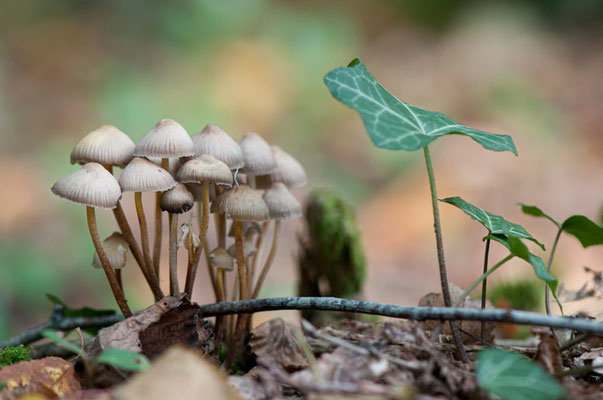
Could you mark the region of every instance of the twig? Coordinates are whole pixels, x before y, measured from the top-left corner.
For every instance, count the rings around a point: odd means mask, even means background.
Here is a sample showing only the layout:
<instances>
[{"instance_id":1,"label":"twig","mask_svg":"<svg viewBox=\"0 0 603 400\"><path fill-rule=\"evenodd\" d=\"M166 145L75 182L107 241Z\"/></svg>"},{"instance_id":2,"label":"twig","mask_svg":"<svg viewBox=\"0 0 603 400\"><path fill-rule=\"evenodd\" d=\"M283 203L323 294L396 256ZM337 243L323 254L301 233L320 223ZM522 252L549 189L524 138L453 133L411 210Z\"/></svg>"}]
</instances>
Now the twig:
<instances>
[{"instance_id":1,"label":"twig","mask_svg":"<svg viewBox=\"0 0 603 400\"><path fill-rule=\"evenodd\" d=\"M566 342L562 345L559 348L559 352L562 352L569 349L578 344L582 342L592 336L591 334L586 333L577 336L574 338Z\"/></svg>"},{"instance_id":2,"label":"twig","mask_svg":"<svg viewBox=\"0 0 603 400\"><path fill-rule=\"evenodd\" d=\"M570 375L575 376L581 376L589 373L595 370L596 369L603 368L603 364L592 364L590 365L586 365L582 367L571 369L565 370L558 372L553 375L555 378L559 378Z\"/></svg>"},{"instance_id":3,"label":"twig","mask_svg":"<svg viewBox=\"0 0 603 400\"><path fill-rule=\"evenodd\" d=\"M499 309L481 309L438 307L416 307L402 306L356 300L342 299L330 297L280 297L273 298L228 302L224 302L201 306L199 312L202 317L242 313L250 313L279 310L311 310L330 311L353 312L416 320L465 320L503 322L508 322L523 325L530 325L569 329L601 335L603 331L603 323L583 319L563 317L550 317L539 313Z\"/></svg>"}]
</instances>

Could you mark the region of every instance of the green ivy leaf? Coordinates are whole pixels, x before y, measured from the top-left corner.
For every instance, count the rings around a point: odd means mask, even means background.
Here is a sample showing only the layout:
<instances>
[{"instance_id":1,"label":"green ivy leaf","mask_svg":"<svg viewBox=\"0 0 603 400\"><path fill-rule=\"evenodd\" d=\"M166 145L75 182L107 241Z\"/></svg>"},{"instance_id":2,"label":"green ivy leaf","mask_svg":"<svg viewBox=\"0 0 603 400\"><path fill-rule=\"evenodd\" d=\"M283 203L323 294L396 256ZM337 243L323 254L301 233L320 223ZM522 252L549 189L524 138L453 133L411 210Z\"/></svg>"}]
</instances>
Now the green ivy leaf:
<instances>
[{"instance_id":1,"label":"green ivy leaf","mask_svg":"<svg viewBox=\"0 0 603 400\"><path fill-rule=\"evenodd\" d=\"M455 206L473 219L481 223L491 234L501 234L514 238L531 240L543 249L544 251L545 249L544 245L531 236L522 226L506 221L503 217L492 214L482 209L467 202L459 197L452 197L439 200L441 201Z\"/></svg>"},{"instance_id":2,"label":"green ivy leaf","mask_svg":"<svg viewBox=\"0 0 603 400\"><path fill-rule=\"evenodd\" d=\"M138 372L146 370L150 366L150 362L147 357L142 354L136 352L123 349L119 349L109 349L104 351L97 357L96 362L110 365L125 370Z\"/></svg>"},{"instance_id":3,"label":"green ivy leaf","mask_svg":"<svg viewBox=\"0 0 603 400\"><path fill-rule=\"evenodd\" d=\"M555 299L561 310L563 310L562 305L557 296L556 292L558 285L558 280L549 273L542 259L539 257L531 253L527 247L520 239L499 234L490 234L484 239L491 239L500 243L507 247L513 256L520 258L529 263L532 267L536 276L548 285Z\"/></svg>"},{"instance_id":4,"label":"green ivy leaf","mask_svg":"<svg viewBox=\"0 0 603 400\"><path fill-rule=\"evenodd\" d=\"M599 245L603 244L603 228L585 216L579 215L574 215L565 220L562 225L562 229L567 233L577 238L584 248L595 245Z\"/></svg>"},{"instance_id":5,"label":"green ivy leaf","mask_svg":"<svg viewBox=\"0 0 603 400\"><path fill-rule=\"evenodd\" d=\"M56 344L66 349L71 351L79 356L83 352L81 348L77 346L63 338L58 335L57 331L49 330L44 330L42 333L43 336L49 339Z\"/></svg>"},{"instance_id":6,"label":"green ivy leaf","mask_svg":"<svg viewBox=\"0 0 603 400\"><path fill-rule=\"evenodd\" d=\"M480 352L478 356L478 365L476 373L477 382L482 390L506 400L545 400L556 399L564 396L564 391L560 384L539 365L516 353L502 351L494 348L489 348Z\"/></svg>"},{"instance_id":7,"label":"green ivy leaf","mask_svg":"<svg viewBox=\"0 0 603 400\"><path fill-rule=\"evenodd\" d=\"M561 224L554 219L550 216L545 213L539 208L535 206L528 205L522 204L524 203L519 203L522 209L522 212L528 215L534 216L537 217L544 217L548 219L552 222L559 228L561 228Z\"/></svg>"},{"instance_id":8,"label":"green ivy leaf","mask_svg":"<svg viewBox=\"0 0 603 400\"><path fill-rule=\"evenodd\" d=\"M428 111L401 101L387 91L368 71L361 60L356 58L346 67L338 68L328 73L324 78L324 82L335 98L348 106L357 110L374 145L383 149L414 151L419 150L441 136L451 134L458 134L468 136L487 149L495 151L510 151L517 155L517 151L511 137L507 135L500 135L476 130L460 124L441 113Z\"/></svg>"}]
</instances>

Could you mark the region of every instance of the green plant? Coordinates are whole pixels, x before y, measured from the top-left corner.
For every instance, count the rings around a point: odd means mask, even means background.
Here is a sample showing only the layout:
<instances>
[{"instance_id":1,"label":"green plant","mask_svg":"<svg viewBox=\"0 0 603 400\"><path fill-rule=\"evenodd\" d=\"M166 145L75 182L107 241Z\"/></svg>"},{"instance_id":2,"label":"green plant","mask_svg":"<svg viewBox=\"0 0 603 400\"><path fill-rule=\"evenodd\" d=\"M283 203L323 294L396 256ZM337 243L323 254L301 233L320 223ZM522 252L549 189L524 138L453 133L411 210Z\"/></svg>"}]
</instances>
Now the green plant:
<instances>
[{"instance_id":1,"label":"green plant","mask_svg":"<svg viewBox=\"0 0 603 400\"><path fill-rule=\"evenodd\" d=\"M451 306L447 277L443 243L437 198L436 184L428 145L439 137L451 134L468 136L490 151L510 151L517 155L517 151L511 137L507 135L500 135L476 130L460 124L441 113L428 111L401 101L387 91L369 72L360 59L354 59L348 66L336 69L328 73L323 80L335 98L345 104L357 110L374 145L383 149L413 151L423 149L430 186L441 285L445 306ZM451 329L458 349L462 357L466 359L456 324L451 323Z\"/></svg>"},{"instance_id":2,"label":"green plant","mask_svg":"<svg viewBox=\"0 0 603 400\"><path fill-rule=\"evenodd\" d=\"M33 347L25 347L22 343L21 345L12 347L7 347L1 350L0 351L0 367L14 364L18 363L22 361L27 361L31 360L30 352L33 350Z\"/></svg>"},{"instance_id":3,"label":"green plant","mask_svg":"<svg viewBox=\"0 0 603 400\"><path fill-rule=\"evenodd\" d=\"M582 215L575 215L568 218L562 223L560 223L544 212L539 208L535 206L531 206L520 203L522 210L525 214L537 217L544 217L556 225L558 229L551 250L547 267L547 271L550 273L556 249L562 232L565 232L575 237L584 248L595 245L599 245L603 244L603 226L600 226L588 218ZM556 295L555 288L548 286L545 289L545 304L547 315L551 314L549 303L549 287L555 297ZM603 224L603 212L601 218Z\"/></svg>"}]
</instances>

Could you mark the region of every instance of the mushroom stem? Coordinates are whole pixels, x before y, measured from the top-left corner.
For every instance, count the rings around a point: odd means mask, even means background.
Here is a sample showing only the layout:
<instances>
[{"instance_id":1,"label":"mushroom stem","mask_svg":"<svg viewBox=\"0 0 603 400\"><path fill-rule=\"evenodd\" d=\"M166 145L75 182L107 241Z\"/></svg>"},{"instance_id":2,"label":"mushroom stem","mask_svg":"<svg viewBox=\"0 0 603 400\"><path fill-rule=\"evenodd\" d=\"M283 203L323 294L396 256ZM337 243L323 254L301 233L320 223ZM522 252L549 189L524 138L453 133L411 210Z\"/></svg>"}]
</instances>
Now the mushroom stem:
<instances>
[{"instance_id":1,"label":"mushroom stem","mask_svg":"<svg viewBox=\"0 0 603 400\"><path fill-rule=\"evenodd\" d=\"M156 195L155 220L155 232L154 236L153 259L153 265L155 273L158 278L160 274L159 270L162 238L162 211L160 207L161 192L157 192ZM162 168L169 172L169 158L162 158L161 165Z\"/></svg>"},{"instance_id":2,"label":"mushroom stem","mask_svg":"<svg viewBox=\"0 0 603 400\"><path fill-rule=\"evenodd\" d=\"M169 267L170 289L170 293L171 295L179 293L179 289L177 269L177 236L178 218L178 214L168 213L169 223Z\"/></svg>"},{"instance_id":3,"label":"mushroom stem","mask_svg":"<svg viewBox=\"0 0 603 400\"><path fill-rule=\"evenodd\" d=\"M279 241L280 226L281 220L275 220L274 226L273 239L271 249L254 288L253 293L251 299L257 298L258 295L264 280L274 260Z\"/></svg>"},{"instance_id":4,"label":"mushroom stem","mask_svg":"<svg viewBox=\"0 0 603 400\"><path fill-rule=\"evenodd\" d=\"M116 279L119 285L123 292L123 285L122 274L121 269L114 269L114 274L115 272Z\"/></svg>"},{"instance_id":5,"label":"mushroom stem","mask_svg":"<svg viewBox=\"0 0 603 400\"><path fill-rule=\"evenodd\" d=\"M142 192L135 192L135 201L136 209L140 227L142 250L145 262L147 266L147 271L151 280L156 286L156 290L161 293L160 285L156 274L154 269L150 253L148 233L148 229L145 215L144 210L142 203Z\"/></svg>"},{"instance_id":6,"label":"mushroom stem","mask_svg":"<svg viewBox=\"0 0 603 400\"><path fill-rule=\"evenodd\" d=\"M202 213L199 238L200 242L199 248L195 250L192 262L192 267L187 272L187 276L185 290L186 293L192 294L192 288L195 278L200 258L201 252L205 246L206 239L209 223L209 181L205 180L202 183ZM215 283L215 277L213 277L213 271L208 263L208 267L210 271L210 277L212 277L212 284L215 292L217 294Z\"/></svg>"},{"instance_id":7,"label":"mushroom stem","mask_svg":"<svg viewBox=\"0 0 603 400\"><path fill-rule=\"evenodd\" d=\"M270 221L264 221L262 224L262 230L258 235L255 246L257 250L255 254L253 256L251 264L251 274L252 278L255 275L256 267L259 258L260 252L263 242L264 236L264 232L266 232L268 225ZM252 280L249 281L252 282Z\"/></svg>"},{"instance_id":8,"label":"mushroom stem","mask_svg":"<svg viewBox=\"0 0 603 400\"><path fill-rule=\"evenodd\" d=\"M104 271L106 275L113 294L120 309L125 318L132 316L132 313L128 306L123 292L120 287L114 272L111 267L110 263L102 245L97 226L94 207L86 206L87 217L87 221L92 241Z\"/></svg>"},{"instance_id":9,"label":"mushroom stem","mask_svg":"<svg viewBox=\"0 0 603 400\"><path fill-rule=\"evenodd\" d=\"M220 247L226 248L226 217L224 213L217 213L215 218L216 220L216 229L217 233L218 245ZM217 197L223 192L220 186L216 184L215 186L214 184L216 197Z\"/></svg>"},{"instance_id":10,"label":"mushroom stem","mask_svg":"<svg viewBox=\"0 0 603 400\"><path fill-rule=\"evenodd\" d=\"M113 210L115 219L124 239L127 243L144 277L152 291L156 301L163 297L163 293L157 290L158 285L154 285L150 277L140 248L137 243L126 216L120 201L118 201L116 206ZM107 171L113 174L113 166L109 164L103 165Z\"/></svg>"},{"instance_id":11,"label":"mushroom stem","mask_svg":"<svg viewBox=\"0 0 603 400\"><path fill-rule=\"evenodd\" d=\"M238 277L239 283L239 300L245 300L248 296L247 275L245 269L245 262L242 233L243 229L243 222L234 220L234 230ZM226 367L229 368L232 366L234 361L240 352L242 346L243 334L246 330L247 322L247 315L241 313L238 317L231 343L228 356L226 362Z\"/></svg>"}]
</instances>

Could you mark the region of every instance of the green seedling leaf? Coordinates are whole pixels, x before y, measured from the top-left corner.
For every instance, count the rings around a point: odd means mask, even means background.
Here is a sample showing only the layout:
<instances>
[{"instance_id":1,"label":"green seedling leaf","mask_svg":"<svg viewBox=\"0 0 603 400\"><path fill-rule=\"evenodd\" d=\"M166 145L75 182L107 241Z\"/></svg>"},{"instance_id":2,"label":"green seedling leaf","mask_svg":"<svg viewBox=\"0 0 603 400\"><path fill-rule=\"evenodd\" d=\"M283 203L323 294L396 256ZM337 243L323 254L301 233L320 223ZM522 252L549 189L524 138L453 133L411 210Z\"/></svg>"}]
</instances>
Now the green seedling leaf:
<instances>
[{"instance_id":1,"label":"green seedling leaf","mask_svg":"<svg viewBox=\"0 0 603 400\"><path fill-rule=\"evenodd\" d=\"M43 336L49 339L56 344L66 349L71 351L79 356L83 352L81 348L71 343L65 339L59 336L58 331L48 330L44 330L42 333Z\"/></svg>"},{"instance_id":2,"label":"green seedling leaf","mask_svg":"<svg viewBox=\"0 0 603 400\"><path fill-rule=\"evenodd\" d=\"M123 370L139 372L145 370L150 366L150 362L147 357L142 354L124 349L109 349L104 351L97 357L96 362L114 366Z\"/></svg>"},{"instance_id":3,"label":"green seedling leaf","mask_svg":"<svg viewBox=\"0 0 603 400\"><path fill-rule=\"evenodd\" d=\"M564 396L564 392L560 384L538 364L516 353L502 351L494 348L489 348L480 352L478 356L478 365L476 373L477 382L481 389L504 400L545 400L556 399Z\"/></svg>"},{"instance_id":4,"label":"green seedling leaf","mask_svg":"<svg viewBox=\"0 0 603 400\"><path fill-rule=\"evenodd\" d=\"M507 237L506 235L494 234L490 234L484 239L491 239L500 243L509 249L512 255L522 259L530 264L532 267L536 276L548 285L555 299L561 310L563 310L562 305L557 296L556 292L558 284L558 280L549 273L542 259L539 257L531 253L527 247L520 239L513 237Z\"/></svg>"},{"instance_id":5,"label":"green seedling leaf","mask_svg":"<svg viewBox=\"0 0 603 400\"><path fill-rule=\"evenodd\" d=\"M383 149L414 151L421 149L439 137L450 134L458 134L468 136L487 149L495 151L510 151L517 155L517 151L511 137L507 135L494 134L476 130L460 124L441 113L428 111L401 101L386 90L369 72L360 59L355 59L346 67L338 68L328 73L324 79L325 84L337 100L358 111L364 123L366 129L374 145Z\"/></svg>"},{"instance_id":6,"label":"green seedling leaf","mask_svg":"<svg viewBox=\"0 0 603 400\"><path fill-rule=\"evenodd\" d=\"M577 238L584 248L595 245L599 245L603 244L603 228L585 216L579 215L574 215L565 220L562 225L562 229L567 233Z\"/></svg>"},{"instance_id":7,"label":"green seedling leaf","mask_svg":"<svg viewBox=\"0 0 603 400\"><path fill-rule=\"evenodd\" d=\"M481 223L492 234L500 234L520 239L526 239L532 241L545 250L544 245L531 236L522 226L506 221L503 217L492 214L482 209L467 202L459 197L452 197L440 200L441 201L455 206L473 219Z\"/></svg>"},{"instance_id":8,"label":"green seedling leaf","mask_svg":"<svg viewBox=\"0 0 603 400\"><path fill-rule=\"evenodd\" d=\"M561 228L561 224L554 219L552 217L545 213L539 208L535 206L528 205L522 204L524 203L519 203L522 209L523 213L533 216L538 217L543 217L548 219L552 222L559 228Z\"/></svg>"},{"instance_id":9,"label":"green seedling leaf","mask_svg":"<svg viewBox=\"0 0 603 400\"><path fill-rule=\"evenodd\" d=\"M63 306L63 315L66 317L86 317L103 316L115 314L115 311L107 309L101 310L88 307L84 307L76 309L71 308L55 295L47 293L46 296L53 304L57 304Z\"/></svg>"}]
</instances>

